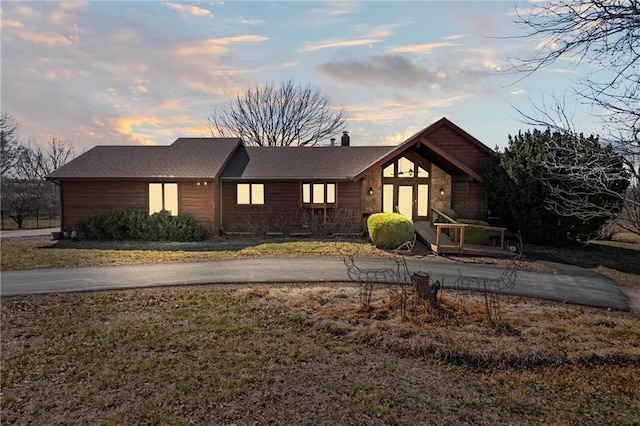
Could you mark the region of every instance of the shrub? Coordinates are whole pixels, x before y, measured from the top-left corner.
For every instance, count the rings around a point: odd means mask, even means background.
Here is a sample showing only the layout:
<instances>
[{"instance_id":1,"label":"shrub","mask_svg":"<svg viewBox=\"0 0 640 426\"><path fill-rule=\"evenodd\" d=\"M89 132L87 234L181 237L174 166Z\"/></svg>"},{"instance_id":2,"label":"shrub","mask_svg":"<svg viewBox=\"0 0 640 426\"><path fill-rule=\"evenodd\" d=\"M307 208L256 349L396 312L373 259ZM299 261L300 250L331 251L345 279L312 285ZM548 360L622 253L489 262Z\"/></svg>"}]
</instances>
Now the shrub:
<instances>
[{"instance_id":1,"label":"shrub","mask_svg":"<svg viewBox=\"0 0 640 426\"><path fill-rule=\"evenodd\" d=\"M99 240L144 240L157 241L161 240L172 241L202 241L209 237L208 231L188 215L171 216L169 212L163 211L149 215L142 210L122 209L117 209L81 220L78 224L80 232L85 238Z\"/></svg>"},{"instance_id":2,"label":"shrub","mask_svg":"<svg viewBox=\"0 0 640 426\"><path fill-rule=\"evenodd\" d=\"M458 221L459 217L458 213L455 210L451 209L447 209L443 211L443 213L452 219L456 221ZM444 222L445 220L441 217L439 217L438 220Z\"/></svg>"},{"instance_id":3,"label":"shrub","mask_svg":"<svg viewBox=\"0 0 640 426\"><path fill-rule=\"evenodd\" d=\"M487 244L489 241L489 234L488 230L479 228L467 227L465 230L465 244ZM458 223L465 224L474 225L489 226L488 223L480 220L466 219L457 219Z\"/></svg>"},{"instance_id":4,"label":"shrub","mask_svg":"<svg viewBox=\"0 0 640 426\"><path fill-rule=\"evenodd\" d=\"M376 247L383 249L391 249L396 248L404 243L413 239L414 228L412 223L408 218L401 214L397 213L377 213L370 216L367 221L367 226L370 237Z\"/></svg>"}]
</instances>

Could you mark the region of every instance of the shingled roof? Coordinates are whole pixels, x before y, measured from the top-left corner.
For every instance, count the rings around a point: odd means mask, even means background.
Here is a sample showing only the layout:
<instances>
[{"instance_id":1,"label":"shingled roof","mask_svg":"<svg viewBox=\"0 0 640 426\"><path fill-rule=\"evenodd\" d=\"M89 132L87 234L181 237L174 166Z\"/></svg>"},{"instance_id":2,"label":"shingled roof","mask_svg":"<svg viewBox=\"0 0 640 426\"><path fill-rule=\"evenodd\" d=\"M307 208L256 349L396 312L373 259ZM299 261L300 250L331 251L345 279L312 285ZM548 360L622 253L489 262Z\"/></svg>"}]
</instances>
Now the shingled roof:
<instances>
[{"instance_id":1,"label":"shingled roof","mask_svg":"<svg viewBox=\"0 0 640 426\"><path fill-rule=\"evenodd\" d=\"M47 176L50 180L67 179L134 179L165 178L201 179L212 179L217 177L230 158L232 153L241 145L241 140L237 138L179 138L171 146L97 146L76 158Z\"/></svg>"},{"instance_id":2,"label":"shingled roof","mask_svg":"<svg viewBox=\"0 0 640 426\"><path fill-rule=\"evenodd\" d=\"M312 180L316 179L347 180L351 179L374 164L382 157L395 148L391 146L372 146L362 147L354 146L344 147L246 147L244 154L239 152L221 176L222 179L264 180L293 179L298 180L307 179Z\"/></svg>"}]
</instances>

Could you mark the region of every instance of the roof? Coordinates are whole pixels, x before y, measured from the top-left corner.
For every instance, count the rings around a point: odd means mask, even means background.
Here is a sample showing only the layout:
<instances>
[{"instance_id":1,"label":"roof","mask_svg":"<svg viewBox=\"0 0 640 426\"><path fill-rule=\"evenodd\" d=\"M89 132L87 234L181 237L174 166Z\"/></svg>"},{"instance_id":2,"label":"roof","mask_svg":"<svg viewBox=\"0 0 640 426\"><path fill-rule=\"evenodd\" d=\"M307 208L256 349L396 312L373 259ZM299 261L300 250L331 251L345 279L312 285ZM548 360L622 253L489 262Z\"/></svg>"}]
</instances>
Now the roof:
<instances>
[{"instance_id":1,"label":"roof","mask_svg":"<svg viewBox=\"0 0 640 426\"><path fill-rule=\"evenodd\" d=\"M47 179L72 179L76 178L89 179L96 178L121 179L164 178L205 179L212 179L217 177L241 142L240 138L179 138L171 146L96 146L48 175Z\"/></svg>"},{"instance_id":2,"label":"roof","mask_svg":"<svg viewBox=\"0 0 640 426\"><path fill-rule=\"evenodd\" d=\"M484 178L479 174L449 152L442 149L435 144L429 139L429 135L436 131L440 127L445 126L457 133L473 146L487 155L493 155L494 151L446 118L444 117L423 129L389 151L373 165L381 165L413 147L425 148L429 161L438 160L439 166L443 168L447 172L451 174L455 171L472 177L479 182L483 182ZM366 171L364 171L355 176L356 179L362 177Z\"/></svg>"},{"instance_id":3,"label":"roof","mask_svg":"<svg viewBox=\"0 0 640 426\"><path fill-rule=\"evenodd\" d=\"M352 146L346 147L341 146L337 147L245 147L246 155L237 155L220 178L225 179L270 180L283 179L318 179L349 180L368 169L395 147L391 146Z\"/></svg>"},{"instance_id":4,"label":"roof","mask_svg":"<svg viewBox=\"0 0 640 426\"><path fill-rule=\"evenodd\" d=\"M98 146L85 153L48 175L48 179L58 180L65 179L213 179L220 178L233 180L359 180L372 168L380 166L407 151L414 150L430 161L435 162L448 173L469 175L478 181L483 181L481 173L471 168L460 153L443 149L430 139L435 131L443 126L457 133L483 155L490 155L493 151L447 119L443 118L396 146L280 147L245 147L239 138L179 138L171 146Z\"/></svg>"}]
</instances>

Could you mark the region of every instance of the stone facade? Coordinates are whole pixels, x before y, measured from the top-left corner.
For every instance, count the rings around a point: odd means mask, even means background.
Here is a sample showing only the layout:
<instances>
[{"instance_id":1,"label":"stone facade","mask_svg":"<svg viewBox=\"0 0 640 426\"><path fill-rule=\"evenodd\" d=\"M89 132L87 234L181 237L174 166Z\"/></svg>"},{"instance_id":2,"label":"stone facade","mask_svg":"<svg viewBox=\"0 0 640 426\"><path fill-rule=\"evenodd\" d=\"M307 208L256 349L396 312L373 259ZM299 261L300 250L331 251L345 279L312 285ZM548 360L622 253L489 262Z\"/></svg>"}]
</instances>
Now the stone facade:
<instances>
[{"instance_id":1,"label":"stone facade","mask_svg":"<svg viewBox=\"0 0 640 426\"><path fill-rule=\"evenodd\" d=\"M364 214L376 213L381 212L382 206L382 174L381 167L375 167L368 174L363 177L361 190L362 192L362 209ZM369 188L373 189L373 194L369 195Z\"/></svg>"},{"instance_id":2,"label":"stone facade","mask_svg":"<svg viewBox=\"0 0 640 426\"><path fill-rule=\"evenodd\" d=\"M434 208L443 211L451 208L451 195L452 193L451 176L435 165L432 164L431 173L431 185L430 189L431 201L431 208ZM441 194L441 189L444 190L444 194Z\"/></svg>"}]
</instances>

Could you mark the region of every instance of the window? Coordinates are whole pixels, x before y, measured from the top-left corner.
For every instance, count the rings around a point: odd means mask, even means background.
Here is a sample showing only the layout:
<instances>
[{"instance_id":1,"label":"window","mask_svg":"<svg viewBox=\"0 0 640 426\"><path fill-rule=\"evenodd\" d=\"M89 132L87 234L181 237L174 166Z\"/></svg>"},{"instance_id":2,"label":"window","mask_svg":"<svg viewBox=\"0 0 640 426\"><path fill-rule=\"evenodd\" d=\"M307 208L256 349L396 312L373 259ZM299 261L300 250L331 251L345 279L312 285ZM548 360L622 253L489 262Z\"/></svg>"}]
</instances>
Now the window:
<instances>
[{"instance_id":1,"label":"window","mask_svg":"<svg viewBox=\"0 0 640 426\"><path fill-rule=\"evenodd\" d=\"M264 184L237 184L237 204L242 205L264 205Z\"/></svg>"},{"instance_id":2,"label":"window","mask_svg":"<svg viewBox=\"0 0 640 426\"><path fill-rule=\"evenodd\" d=\"M395 175L395 163L392 163L383 169L383 177L389 177L393 178Z\"/></svg>"},{"instance_id":3,"label":"window","mask_svg":"<svg viewBox=\"0 0 640 426\"><path fill-rule=\"evenodd\" d=\"M163 210L168 211L173 217L178 215L178 183L149 183L149 214L157 213Z\"/></svg>"},{"instance_id":4,"label":"window","mask_svg":"<svg viewBox=\"0 0 640 426\"><path fill-rule=\"evenodd\" d=\"M302 204L313 204L315 205L320 204L336 204L336 183L303 183L302 188Z\"/></svg>"},{"instance_id":5,"label":"window","mask_svg":"<svg viewBox=\"0 0 640 426\"><path fill-rule=\"evenodd\" d=\"M404 156L398 160L398 177L407 178L414 177L414 163L406 158Z\"/></svg>"}]
</instances>

